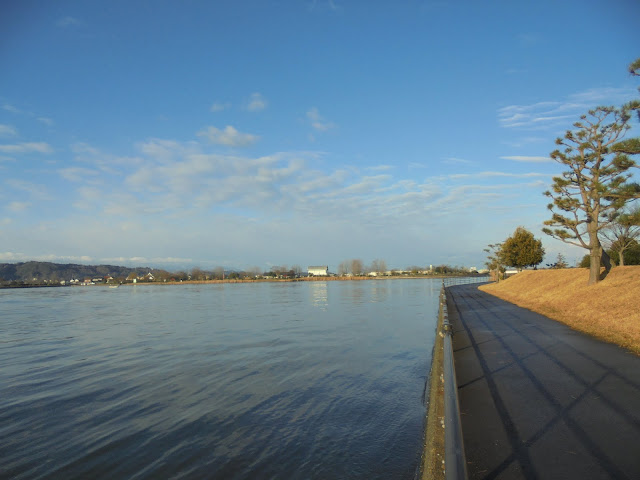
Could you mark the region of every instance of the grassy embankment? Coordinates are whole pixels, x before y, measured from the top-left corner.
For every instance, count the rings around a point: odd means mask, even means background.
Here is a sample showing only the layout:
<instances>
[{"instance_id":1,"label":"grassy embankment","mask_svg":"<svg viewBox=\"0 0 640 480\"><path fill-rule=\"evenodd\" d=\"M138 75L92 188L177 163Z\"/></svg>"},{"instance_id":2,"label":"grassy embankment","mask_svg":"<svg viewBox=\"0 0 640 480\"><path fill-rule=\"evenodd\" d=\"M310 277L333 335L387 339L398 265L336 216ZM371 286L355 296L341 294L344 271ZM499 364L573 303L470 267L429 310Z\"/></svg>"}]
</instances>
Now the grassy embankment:
<instances>
[{"instance_id":1,"label":"grassy embankment","mask_svg":"<svg viewBox=\"0 0 640 480\"><path fill-rule=\"evenodd\" d=\"M591 286L587 285L589 274L588 269L577 268L573 269L524 271L502 282L482 286L480 289L488 293L566 324L575 329L628 349L640 356L640 266L614 267L605 280Z\"/></svg>"}]
</instances>

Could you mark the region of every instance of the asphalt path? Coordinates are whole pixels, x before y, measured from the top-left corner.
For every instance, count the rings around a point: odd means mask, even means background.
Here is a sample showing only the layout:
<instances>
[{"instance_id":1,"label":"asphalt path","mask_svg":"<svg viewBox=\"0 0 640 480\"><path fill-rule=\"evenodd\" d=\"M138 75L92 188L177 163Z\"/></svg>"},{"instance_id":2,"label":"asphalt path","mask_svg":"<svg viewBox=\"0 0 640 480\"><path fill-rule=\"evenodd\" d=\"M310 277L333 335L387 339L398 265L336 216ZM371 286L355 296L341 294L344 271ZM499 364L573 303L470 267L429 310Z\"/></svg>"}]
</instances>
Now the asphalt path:
<instances>
[{"instance_id":1,"label":"asphalt path","mask_svg":"<svg viewBox=\"0 0 640 480\"><path fill-rule=\"evenodd\" d=\"M562 324L484 293L472 284L446 288L449 318L454 330L453 345L463 435L469 479L640 479L640 358L620 348L575 331Z\"/></svg>"}]
</instances>

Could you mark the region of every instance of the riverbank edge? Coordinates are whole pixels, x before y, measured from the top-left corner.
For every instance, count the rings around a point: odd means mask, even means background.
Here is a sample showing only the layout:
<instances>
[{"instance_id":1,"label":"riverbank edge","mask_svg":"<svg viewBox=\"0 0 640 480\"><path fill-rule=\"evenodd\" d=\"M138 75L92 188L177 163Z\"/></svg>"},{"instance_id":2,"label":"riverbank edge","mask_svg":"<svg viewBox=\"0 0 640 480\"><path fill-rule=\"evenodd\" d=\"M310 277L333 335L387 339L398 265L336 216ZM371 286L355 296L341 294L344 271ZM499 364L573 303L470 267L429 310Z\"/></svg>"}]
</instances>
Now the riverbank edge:
<instances>
[{"instance_id":1,"label":"riverbank edge","mask_svg":"<svg viewBox=\"0 0 640 480\"><path fill-rule=\"evenodd\" d=\"M425 399L427 404L423 450L418 478L422 480L443 480L445 476L444 461L445 457L444 408L444 336L443 332L444 312L444 287L440 294L438 319L436 327L436 335L432 355L432 359Z\"/></svg>"},{"instance_id":2,"label":"riverbank edge","mask_svg":"<svg viewBox=\"0 0 640 480\"><path fill-rule=\"evenodd\" d=\"M394 280L421 279L435 279L456 278L465 277L460 275L399 275L397 276L366 276L344 277L326 277L320 276L312 277L290 278L274 279L270 278L258 279L233 279L170 281L171 282L128 282L119 284L113 283L98 283L94 285L71 285L49 284L24 284L0 285L0 289L31 288L56 287L101 287L159 285L185 285L218 284L253 283L311 282L342 281L371 281Z\"/></svg>"},{"instance_id":3,"label":"riverbank edge","mask_svg":"<svg viewBox=\"0 0 640 480\"><path fill-rule=\"evenodd\" d=\"M401 276L347 276L341 277L321 276L293 278L270 279L272 278L256 279L193 280L166 282L151 282L125 283L121 284L122 286L139 285L175 285L204 284L249 283L279 283L302 282L350 281L373 281L396 280L425 279L432 279L457 278L461 276L434 275L405 275Z\"/></svg>"},{"instance_id":4,"label":"riverbank edge","mask_svg":"<svg viewBox=\"0 0 640 480\"><path fill-rule=\"evenodd\" d=\"M640 303L638 293L640 286L640 266L632 266L614 267L604 280L592 285L588 284L589 270L585 268L538 270L525 270L503 281L490 283L480 286L479 290L518 306L537 313L605 342L619 346L640 357Z\"/></svg>"}]
</instances>

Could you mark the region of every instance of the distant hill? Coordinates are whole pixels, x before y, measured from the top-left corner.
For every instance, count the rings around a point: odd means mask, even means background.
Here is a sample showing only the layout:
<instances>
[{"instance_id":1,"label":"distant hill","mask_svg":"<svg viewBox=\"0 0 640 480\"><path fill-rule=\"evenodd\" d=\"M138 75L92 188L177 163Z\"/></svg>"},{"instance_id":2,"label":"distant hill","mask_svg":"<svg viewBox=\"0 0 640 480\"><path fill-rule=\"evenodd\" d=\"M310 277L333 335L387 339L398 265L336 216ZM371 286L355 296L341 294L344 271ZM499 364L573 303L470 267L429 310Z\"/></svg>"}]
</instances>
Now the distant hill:
<instances>
[{"instance_id":1,"label":"distant hill","mask_svg":"<svg viewBox=\"0 0 640 480\"><path fill-rule=\"evenodd\" d=\"M141 275L150 272L155 275L162 274L167 272L163 270L146 267L128 267L109 265L91 265L69 264L61 264L46 262L28 261L30 262L10 263L4 263L0 264L0 282L7 282L14 281L27 283L49 281L56 281L76 279L82 280L86 278L103 278L108 275L117 278L126 278L130 273L135 272Z\"/></svg>"}]
</instances>

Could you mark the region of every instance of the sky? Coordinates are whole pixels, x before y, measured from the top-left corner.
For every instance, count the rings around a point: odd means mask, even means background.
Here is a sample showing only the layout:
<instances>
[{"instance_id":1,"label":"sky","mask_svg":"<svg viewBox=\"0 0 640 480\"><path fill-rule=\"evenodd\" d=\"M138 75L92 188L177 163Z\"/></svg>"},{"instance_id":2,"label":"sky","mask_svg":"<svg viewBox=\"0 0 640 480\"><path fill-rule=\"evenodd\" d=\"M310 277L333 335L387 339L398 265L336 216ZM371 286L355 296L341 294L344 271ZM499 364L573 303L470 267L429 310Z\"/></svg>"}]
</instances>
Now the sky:
<instances>
[{"instance_id":1,"label":"sky","mask_svg":"<svg viewBox=\"0 0 640 480\"><path fill-rule=\"evenodd\" d=\"M328 265L333 272L344 259L384 260L390 269L443 264L483 268L488 244L502 241L521 225L543 241L548 264L561 252L572 265L588 252L545 236L540 229L550 216L543 193L563 168L548 158L556 140L588 109L601 105L619 105L638 97L639 80L629 75L626 67L640 55L640 3L635 0L383 1L374 0L56 1L9 0L0 6L0 262L41 261L162 267L171 270L193 266L238 269L279 265Z\"/></svg>"}]
</instances>

